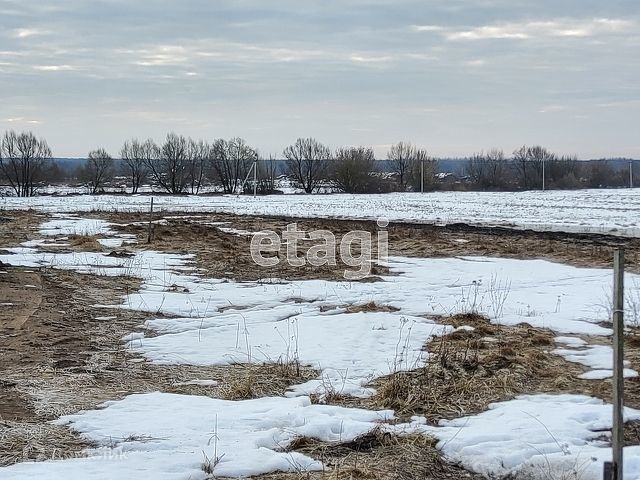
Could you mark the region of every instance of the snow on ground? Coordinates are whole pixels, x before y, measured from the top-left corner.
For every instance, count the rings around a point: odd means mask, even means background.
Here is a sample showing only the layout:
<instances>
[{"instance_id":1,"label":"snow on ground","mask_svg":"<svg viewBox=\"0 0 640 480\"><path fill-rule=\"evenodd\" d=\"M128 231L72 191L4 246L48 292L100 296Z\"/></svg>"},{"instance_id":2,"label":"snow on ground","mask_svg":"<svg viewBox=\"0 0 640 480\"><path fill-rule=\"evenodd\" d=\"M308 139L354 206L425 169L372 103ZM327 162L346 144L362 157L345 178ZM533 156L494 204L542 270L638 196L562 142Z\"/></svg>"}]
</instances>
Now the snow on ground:
<instances>
[{"instance_id":1,"label":"snow on ground","mask_svg":"<svg viewBox=\"0 0 640 480\"><path fill-rule=\"evenodd\" d=\"M607 444L612 424L612 406L597 399L585 396L564 394L560 395L532 395L520 396L513 400L490 405L489 410L479 414L448 421L441 421L438 427L414 425L413 428L436 437L439 441L437 446L452 461L459 462L466 468L483 474L491 478L518 473L530 473L535 478L578 478L582 480L600 480L602 476L602 462L610 459L611 451ZM625 479L640 479L640 446L625 447ZM640 410L625 409L625 421L640 420ZM400 430L408 428L401 425Z\"/></svg>"},{"instance_id":2,"label":"snow on ground","mask_svg":"<svg viewBox=\"0 0 640 480\"><path fill-rule=\"evenodd\" d=\"M307 363L323 370L321 378L292 390L298 394L321 393L328 388L339 392L362 396L372 393L363 386L374 376L412 368L423 359L415 357L420 345L445 331L419 316L432 316L474 311L485 314L498 323L513 325L523 323L568 334L611 335L611 330L597 323L607 319L606 294L610 289L611 274L608 270L578 268L537 260L518 260L472 257L437 259L395 258L389 260L392 275L386 276L379 282L366 283L311 280L286 283L223 282L176 275L169 290L165 284L145 283L140 291L127 296L126 308L168 313L180 317L148 320L145 325L155 333L150 339L141 334L128 339L128 347L156 363L182 363L202 365L283 360ZM372 302L397 308L397 313L378 313L344 314L339 307ZM375 355L371 355L371 346L376 344ZM602 361L593 368L603 370ZM404 349L399 356L398 345Z\"/></svg>"},{"instance_id":3,"label":"snow on ground","mask_svg":"<svg viewBox=\"0 0 640 480\"><path fill-rule=\"evenodd\" d=\"M552 353L563 356L568 361L585 365L593 370L580 375L580 378L587 379L601 379L608 378L613 376L613 350L611 346L605 345L591 345L583 348L575 349L566 348L553 350ZM638 377L638 372L629 368L625 368L623 372L625 378ZM629 367L629 362L625 360L625 367Z\"/></svg>"},{"instance_id":4,"label":"snow on ground","mask_svg":"<svg viewBox=\"0 0 640 480\"><path fill-rule=\"evenodd\" d=\"M124 242L124 239L120 238L101 238L97 240L100 245L101 245L108 248L118 248L122 246Z\"/></svg>"},{"instance_id":5,"label":"snow on ground","mask_svg":"<svg viewBox=\"0 0 640 480\"><path fill-rule=\"evenodd\" d=\"M257 310L267 312L274 308L289 304L294 314L312 308L373 302L398 308L400 314L414 316L477 312L485 314L498 323L513 325L521 323L571 334L611 335L611 330L597 323L608 319L607 295L611 287L611 272L606 269L577 268L541 260L521 260L481 257L435 258L414 258L392 257L389 261L391 275L382 277L382 281L365 283L316 280L281 282L235 282L176 275L172 277L176 288L170 289L163 283L145 283L140 291L129 296L126 303L129 308L158 311L184 317L206 317L203 323L198 322L198 328L207 328L210 316L220 310L240 310L260 322L260 314L251 313ZM169 322L181 324L184 320L175 319ZM637 277L632 274L628 274L629 281Z\"/></svg>"},{"instance_id":6,"label":"snow on ground","mask_svg":"<svg viewBox=\"0 0 640 480\"><path fill-rule=\"evenodd\" d=\"M401 193L366 195L333 194L329 195L277 195L258 197L229 195L207 196L154 196L154 206L157 211L178 212L200 211L299 217L328 218L374 219L385 217L392 221L442 224L461 223L572 232L605 233L627 236L640 236L640 189L504 192L459 192ZM17 209L32 208L46 212L103 211L148 211L151 197L147 195L80 195L82 196L21 198L9 197L0 200L0 208Z\"/></svg>"},{"instance_id":7,"label":"snow on ground","mask_svg":"<svg viewBox=\"0 0 640 480\"><path fill-rule=\"evenodd\" d=\"M170 282L176 276L175 271L189 271L195 268L188 265L191 256L178 256L151 251L138 252L130 257L111 256L101 253L93 252L50 253L40 251L35 248L25 247L15 247L2 250L10 253L0 255L0 261L13 265L17 265L29 267L45 267L76 271L80 273L108 276L134 276L158 282Z\"/></svg>"},{"instance_id":8,"label":"snow on ground","mask_svg":"<svg viewBox=\"0 0 640 480\"><path fill-rule=\"evenodd\" d=\"M132 351L138 351L156 363L167 364L181 363L201 365L255 362L296 361L322 370L321 378L293 387L290 395L300 395L316 393L324 394L329 389L356 396L370 396L374 390L365 387L372 379L398 371L415 368L424 362L423 345L435 335L451 332L451 327L436 324L423 318L406 316L385 312L323 314L312 312L279 321L263 321L247 324L237 317L230 322L216 322L211 318L206 328L195 328L178 333L166 334L150 338L130 340L128 344Z\"/></svg>"},{"instance_id":9,"label":"snow on ground","mask_svg":"<svg viewBox=\"0 0 640 480\"><path fill-rule=\"evenodd\" d=\"M556 343L559 343L569 347L581 347L587 344L587 342L581 338L568 336L556 336L554 339Z\"/></svg>"},{"instance_id":10,"label":"snow on ground","mask_svg":"<svg viewBox=\"0 0 640 480\"><path fill-rule=\"evenodd\" d=\"M54 218L41 224L39 229L39 233L46 236L67 235L79 235L83 236L102 235L110 235L114 233L110 228L110 223L100 219L84 218L66 215L56 214Z\"/></svg>"},{"instance_id":11,"label":"snow on ground","mask_svg":"<svg viewBox=\"0 0 640 480\"><path fill-rule=\"evenodd\" d=\"M420 317L472 312L484 313L496 322L510 325L525 323L567 334L610 335L611 330L598 324L609 317L605 305L612 274L606 269L577 268L540 260L518 260L478 257L417 259L394 257L389 260L391 273L380 281L367 283L312 280L289 282L237 282L199 277L190 264L191 256L142 251L129 258L112 257L102 253L43 253L28 247L16 247L0 257L0 261L28 266L47 266L103 275L133 275L145 280L140 291L127 296L121 307L168 314L179 318L151 319L144 325L155 333L149 338L142 331L126 337L128 347L153 362L206 365L238 362L299 361L322 370L320 378L292 390L297 394L324 393L328 390L362 396L372 394L365 386L372 377L412 368L424 360L419 348L434 335L446 334L446 328ZM373 302L398 308L398 312L345 314L344 306ZM606 368L599 364L592 367L598 370Z\"/></svg>"},{"instance_id":12,"label":"snow on ground","mask_svg":"<svg viewBox=\"0 0 640 480\"><path fill-rule=\"evenodd\" d=\"M304 436L328 442L349 441L368 432L381 422L393 418L393 411L372 411L323 405L313 405L308 397L288 398L264 398L240 401L228 401L199 396L180 395L156 392L129 396L120 401L106 402L105 408L63 417L55 423L68 425L88 439L97 443L101 448L87 450L88 457L57 461L21 463L0 469L0 477L15 480L29 479L70 480L100 480L150 478L164 480L198 480L206 477L202 467L207 458L211 461L215 477L238 478L281 470L292 472L322 470L322 463L300 453L283 451L294 439Z\"/></svg>"},{"instance_id":13,"label":"snow on ground","mask_svg":"<svg viewBox=\"0 0 640 480\"><path fill-rule=\"evenodd\" d=\"M123 339L129 348L155 363L220 364L285 360L311 364L322 370L321 377L291 389L291 398L266 398L241 402L160 393L130 396L103 409L66 417L61 420L103 446L88 452L92 457L55 462L23 463L0 470L8 478L128 478L139 476L167 479L203 478L202 455L221 457L214 470L220 477L255 474L281 469L296 471L322 468L320 464L300 454L285 453L280 450L299 434L329 441L348 440L371 429L378 422L391 417L393 412L373 412L309 404L306 394L334 391L363 396L373 393L365 386L372 377L417 366L424 361L423 343L449 329L425 317L475 311L503 324L527 323L559 332L557 353L591 368L584 378L602 378L610 369L610 349L568 335L611 335L611 330L598 324L608 317L607 299L612 285L610 270L579 268L538 260L522 260L476 257L418 259L395 257L389 259L390 273L377 282L332 282L323 280L242 282L202 278L193 266L191 256L142 251L127 259L100 253L42 253L35 242L1 253L1 262L32 267L44 266L102 275L134 275L143 279L142 289L113 307L172 314L179 318L152 318L144 326L155 334L147 338L144 332L133 332ZM439 438L439 448L452 459L484 474L506 474L511 472L579 469L582 479L599 478L601 463L610 453L602 433L610 427L611 407L596 399L571 395L532 395L493 405L487 412L428 427L422 418L409 425L385 427L395 431L419 431ZM374 302L399 309L393 312L346 313L344 306ZM628 447L627 460L629 478L640 476L640 447ZM72 219L56 219L68 222L56 225L57 239L82 223ZM629 274L626 285L638 285L638 276ZM627 410L627 419L640 419L640 412ZM101 235L111 236L107 227L99 227Z\"/></svg>"},{"instance_id":14,"label":"snow on ground","mask_svg":"<svg viewBox=\"0 0 640 480\"><path fill-rule=\"evenodd\" d=\"M251 236L256 232L251 232L247 230L228 227L217 227L221 232L230 234L238 236Z\"/></svg>"}]
</instances>

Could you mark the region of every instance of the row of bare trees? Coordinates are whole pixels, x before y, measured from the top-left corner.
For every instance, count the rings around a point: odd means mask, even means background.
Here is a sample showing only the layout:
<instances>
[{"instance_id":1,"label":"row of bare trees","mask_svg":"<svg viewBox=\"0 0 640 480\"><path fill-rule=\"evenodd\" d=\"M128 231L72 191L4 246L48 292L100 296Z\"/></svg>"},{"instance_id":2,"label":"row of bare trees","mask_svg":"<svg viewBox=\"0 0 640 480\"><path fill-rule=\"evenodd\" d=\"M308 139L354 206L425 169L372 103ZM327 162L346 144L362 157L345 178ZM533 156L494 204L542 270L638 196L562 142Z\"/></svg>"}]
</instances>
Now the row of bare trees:
<instances>
[{"instance_id":1,"label":"row of bare trees","mask_svg":"<svg viewBox=\"0 0 640 480\"><path fill-rule=\"evenodd\" d=\"M465 171L472 185L481 190L564 188L596 187L609 185L614 186L625 184L625 179L603 161L579 162L576 156L560 156L541 146L524 146L514 151L511 158L507 158L501 149L492 149L486 152L476 153L467 159Z\"/></svg>"},{"instance_id":2,"label":"row of bare trees","mask_svg":"<svg viewBox=\"0 0 640 480\"><path fill-rule=\"evenodd\" d=\"M125 141L120 152L133 193L137 193L141 185L149 180L170 194L199 193L203 185L208 181L213 181L221 186L225 193L232 193L238 191L252 166L258 158L257 151L249 146L240 138L233 138L229 140L219 139L210 144L202 140L196 140L173 133L169 133L162 144L158 145L151 138L144 141L133 139ZM97 193L113 175L115 171L113 158L103 149L98 149L89 153L87 161L81 170L79 176L87 185L92 193Z\"/></svg>"},{"instance_id":3,"label":"row of bare trees","mask_svg":"<svg viewBox=\"0 0 640 480\"><path fill-rule=\"evenodd\" d=\"M292 145L286 148L283 153L287 163L287 174L307 193L311 193L328 184L346 193L369 193L399 189L403 191L408 190L432 189L437 171L437 161L429 156L426 150L418 148L407 142L401 142L390 147L387 158L391 166L393 176L397 179L397 189L390 181L386 181L377 161L372 148L360 146L339 148L333 154L330 149L313 138L300 138Z\"/></svg>"},{"instance_id":4,"label":"row of bare trees","mask_svg":"<svg viewBox=\"0 0 640 480\"><path fill-rule=\"evenodd\" d=\"M248 185L246 181L254 167L258 191L264 194L276 191L278 173L285 173L292 183L308 193L337 190L349 193L371 193L391 191L429 191L437 187L438 161L428 155L426 150L404 141L391 145L383 162L376 160L373 149L365 146L343 147L334 151L314 138L300 138L283 150L284 166L275 158L261 159L256 149L248 145L242 138L218 139L210 143L170 132L160 145L149 139L142 141L134 139L125 141L118 155L122 161L118 163L103 147L91 151L76 173L91 193L101 193L117 173L127 175L132 193L137 193L143 184L151 183L171 194L198 194L204 184L215 184L225 193L236 193ZM522 146L508 159L502 150L495 149L475 154L465 161L465 176L457 181L458 188L476 188L482 190L504 190L542 188L566 188L616 186L625 184L624 174L614 170L606 161L579 162L575 156L559 156L541 146ZM32 196L38 185L59 170L57 163L48 161L53 156L46 141L29 132L18 133L9 130L0 137L0 180L10 187L16 196Z\"/></svg>"},{"instance_id":5,"label":"row of bare trees","mask_svg":"<svg viewBox=\"0 0 640 480\"><path fill-rule=\"evenodd\" d=\"M162 144L158 145L152 140L140 141L136 139L126 140L119 154L125 165L133 193L137 192L141 185L149 180L171 194L198 193L205 181L219 185L224 193L235 193L242 189L253 166L257 167L258 190L262 193L270 193L276 189L277 165L273 158L259 161L258 151L251 147L242 138L219 139L210 144L170 133ZM283 154L286 164L286 173L293 183L308 193L316 192L325 187L351 193L364 193L395 190L390 181L385 181L372 149L368 147L350 147L338 148L335 152L313 138L300 138L284 149ZM402 142L391 147L388 156L396 176L401 190L433 187L437 164L426 152L408 143ZM92 193L98 193L114 172L114 160L102 148L89 153L88 159L79 175Z\"/></svg>"}]
</instances>

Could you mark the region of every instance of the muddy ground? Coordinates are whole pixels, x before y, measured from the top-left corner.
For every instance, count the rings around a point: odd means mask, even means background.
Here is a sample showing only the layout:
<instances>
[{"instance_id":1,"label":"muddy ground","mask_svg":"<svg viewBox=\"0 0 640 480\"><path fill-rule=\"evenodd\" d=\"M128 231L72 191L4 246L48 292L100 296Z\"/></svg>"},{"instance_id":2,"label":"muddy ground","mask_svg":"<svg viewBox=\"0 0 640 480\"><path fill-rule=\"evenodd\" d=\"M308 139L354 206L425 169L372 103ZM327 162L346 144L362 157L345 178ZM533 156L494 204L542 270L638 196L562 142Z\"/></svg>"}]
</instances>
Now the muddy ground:
<instances>
[{"instance_id":1,"label":"muddy ground","mask_svg":"<svg viewBox=\"0 0 640 480\"><path fill-rule=\"evenodd\" d=\"M31 459L61 458L76 455L88 445L79 436L48 421L133 393L162 391L238 399L284 394L288 386L316 376L309 367L298 371L285 365L206 367L148 365L126 351L121 339L150 317L146 313L94 306L119 304L123 295L138 288L141 282L134 278L92 276L52 269L15 268L0 265L0 466ZM492 401L505 400L521 393L550 392L583 393L610 400L611 381L587 381L576 379L585 369L548 352L554 347L551 332L526 326L502 327L489 324L485 319L469 316L440 319L454 325L464 324L476 327L474 332L455 332L425 346L434 354L432 362L423 368L374 381L380 393L371 399L329 398L330 403L377 408L395 408L403 418L419 413L432 421L480 412ZM135 235L139 244L118 249L148 248L169 252L195 254L196 265L208 276L247 280L271 277L288 279L307 278L341 279L346 265L299 268L290 267L284 262L270 269L257 269L249 253L249 236L223 231L226 227L253 232L268 229L281 232L292 219L200 214L186 216L155 214L149 243L149 217L138 214L87 214L82 216L110 220L115 230ZM609 267L613 248L625 246L629 271L640 272L640 239L473 228L462 225L442 227L395 224L389 225L389 254L418 257L480 255L516 258L541 258L573 265ZM442 459L429 439L409 437L403 439L377 434L354 443L331 447L302 438L293 448L325 461L328 471L312 475L274 474L263 478L355 478L410 479L477 478ZM36 228L48 217L34 212L0 211L0 249L16 246L22 241L40 238ZM298 230L328 229L340 239L349 230L379 231L375 223L331 220L298 220ZM627 338L627 356L633 369L640 370L640 336ZM640 409L640 381L629 378L627 385L627 405ZM108 250L91 240L71 240L68 250ZM626 429L629 443L640 443L637 425ZM200 377L218 382L212 386L184 384ZM354 310L387 308L376 304L350 307ZM374 267L370 281L386 269ZM495 337L497 341L487 342L486 337Z\"/></svg>"}]
</instances>

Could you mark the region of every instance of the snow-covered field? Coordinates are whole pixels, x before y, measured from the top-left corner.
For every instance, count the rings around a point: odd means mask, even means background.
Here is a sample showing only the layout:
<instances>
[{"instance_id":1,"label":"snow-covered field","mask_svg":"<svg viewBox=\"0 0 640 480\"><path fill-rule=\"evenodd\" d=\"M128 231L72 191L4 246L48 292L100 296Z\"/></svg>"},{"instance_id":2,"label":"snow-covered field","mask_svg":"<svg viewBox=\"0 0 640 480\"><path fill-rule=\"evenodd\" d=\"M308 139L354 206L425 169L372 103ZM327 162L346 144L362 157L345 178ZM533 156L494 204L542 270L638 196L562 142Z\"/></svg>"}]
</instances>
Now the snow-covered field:
<instances>
[{"instance_id":1,"label":"snow-covered field","mask_svg":"<svg viewBox=\"0 0 640 480\"><path fill-rule=\"evenodd\" d=\"M436 224L467 223L473 225L502 226L523 229L593 233L607 233L624 236L640 236L640 189L503 192L465 192L399 193L379 195L353 195L343 194L321 195L277 195L254 198L250 196L156 196L153 201L157 210L180 212L218 212L299 217L370 219L385 217L394 222L410 222ZM93 196L75 196L19 198L11 197L0 199L0 209L22 209L31 208L48 212L101 211L147 211L150 203L150 195L125 196L109 195Z\"/></svg>"},{"instance_id":2,"label":"snow-covered field","mask_svg":"<svg viewBox=\"0 0 640 480\"><path fill-rule=\"evenodd\" d=\"M611 271L604 269L577 268L544 261L475 257L426 259L394 257L389 260L391 273L379 282L367 283L318 280L238 282L202 277L189 256L142 250L130 258L113 257L103 253L45 253L38 250L39 245L63 244L68 234L97 234L109 245L122 240L105 221L59 215L41 227L42 238L0 254L0 262L31 267L44 266L102 275L136 275L144 281L139 292L126 295L116 308L143 310L153 315L172 314L171 318L152 318L122 340L129 350L149 362L163 364L222 365L238 362L286 361L311 365L321 372L318 378L291 388L287 397L232 401L157 392L131 396L104 405L101 409L69 415L58 420L100 446L86 451L88 457L35 463L22 463L0 469L0 478L97 479L127 478L204 479L203 453L213 461L214 474L233 477L271 472L319 470L322 464L302 454L283 451L294 438L303 435L329 442L351 440L380 424L393 433L421 432L439 439L438 447L450 459L485 475L504 475L516 472L546 473L579 470L581 480L600 479L602 461L611 456L602 432L611 427L611 407L597 399L576 395L531 395L495 404L485 413L428 426L422 417L402 424L387 423L395 413L311 404L307 395L335 392L365 397L375 393L368 385L372 378L420 366L426 359L422 346L436 335L447 333L452 327L437 324L436 315L477 311L504 325L524 323L557 331L555 354L586 366L586 380L611 376L611 350L609 346L587 344L579 335L607 337L612 332L598 323L608 318L607 300L611 287ZM626 447L627 479L640 477L640 447ZM373 302L398 308L393 312L346 313L346 306ZM627 274L627 287L640 285L640 276ZM640 412L628 409L626 419L640 419ZM638 373L628 369L628 377Z\"/></svg>"}]
</instances>

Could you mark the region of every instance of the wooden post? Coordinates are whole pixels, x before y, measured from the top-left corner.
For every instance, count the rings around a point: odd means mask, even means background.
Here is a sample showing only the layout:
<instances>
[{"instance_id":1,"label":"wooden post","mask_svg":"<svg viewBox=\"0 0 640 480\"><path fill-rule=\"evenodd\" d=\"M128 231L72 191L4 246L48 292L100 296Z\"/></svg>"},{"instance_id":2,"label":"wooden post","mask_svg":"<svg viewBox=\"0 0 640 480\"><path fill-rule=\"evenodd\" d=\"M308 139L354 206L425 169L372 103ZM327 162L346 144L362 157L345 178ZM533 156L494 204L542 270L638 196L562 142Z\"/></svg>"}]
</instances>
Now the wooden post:
<instances>
[{"instance_id":1,"label":"wooden post","mask_svg":"<svg viewBox=\"0 0 640 480\"><path fill-rule=\"evenodd\" d=\"M150 209L149 214L148 237L147 243L150 243L152 239L153 225L152 221L153 219L153 209L154 199L155 198L151 197Z\"/></svg>"},{"instance_id":2,"label":"wooden post","mask_svg":"<svg viewBox=\"0 0 640 480\"><path fill-rule=\"evenodd\" d=\"M613 370L613 418L612 441L612 461L610 466L605 465L605 480L623 480L623 457L624 435L623 407L624 403L624 379L623 372L624 366L623 362L624 354L624 250L621 248L614 251L613 321L613 353L614 357Z\"/></svg>"}]
</instances>

